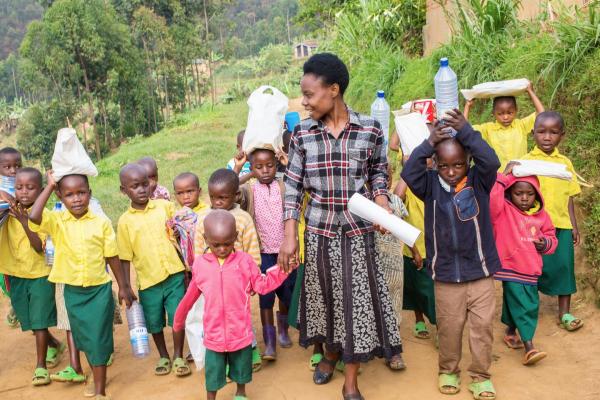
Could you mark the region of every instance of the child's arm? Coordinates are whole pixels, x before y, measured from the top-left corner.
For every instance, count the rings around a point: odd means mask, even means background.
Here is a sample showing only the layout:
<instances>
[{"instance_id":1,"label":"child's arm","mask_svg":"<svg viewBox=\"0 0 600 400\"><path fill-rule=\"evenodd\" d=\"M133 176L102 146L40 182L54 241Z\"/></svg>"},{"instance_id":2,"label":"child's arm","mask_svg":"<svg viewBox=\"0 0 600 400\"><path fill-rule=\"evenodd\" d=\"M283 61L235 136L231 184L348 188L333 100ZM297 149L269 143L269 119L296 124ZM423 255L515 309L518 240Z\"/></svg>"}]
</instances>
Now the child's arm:
<instances>
[{"instance_id":1,"label":"child's arm","mask_svg":"<svg viewBox=\"0 0 600 400\"><path fill-rule=\"evenodd\" d=\"M545 111L545 108L541 101L536 94L533 89L533 85L530 81L529 84L527 88L527 93L531 100L533 104L536 111L536 114L538 114Z\"/></svg>"},{"instance_id":2,"label":"child's arm","mask_svg":"<svg viewBox=\"0 0 600 400\"><path fill-rule=\"evenodd\" d=\"M398 134L394 133L391 137L389 141L389 150L396 152L399 152L400 148L400 139Z\"/></svg>"},{"instance_id":3,"label":"child's arm","mask_svg":"<svg viewBox=\"0 0 600 400\"><path fill-rule=\"evenodd\" d=\"M47 184L43 191L38 197L31 208L29 215L29 220L36 225L40 225L42 223L43 213L46 204L49 199L54 191L57 185L53 175L52 171L47 171Z\"/></svg>"},{"instance_id":4,"label":"child's arm","mask_svg":"<svg viewBox=\"0 0 600 400\"><path fill-rule=\"evenodd\" d=\"M417 270L421 270L423 267L423 260L421 255L416 245L410 248L410 249L415 266L416 264Z\"/></svg>"},{"instance_id":5,"label":"child's arm","mask_svg":"<svg viewBox=\"0 0 600 400\"><path fill-rule=\"evenodd\" d=\"M134 300L138 300L134 293L129 283L129 279L125 279L121 264L117 255L112 257L107 257L106 261L109 265L117 282L119 288L118 293L119 302L124 301L127 307L129 308Z\"/></svg>"},{"instance_id":6,"label":"child's arm","mask_svg":"<svg viewBox=\"0 0 600 400\"><path fill-rule=\"evenodd\" d=\"M246 261L250 270L250 280L252 291L262 295L269 293L278 288L288 276L288 273L284 272L278 265L271 266L264 274L260 272L260 269L249 254L246 257ZM295 270L297 264L291 267Z\"/></svg>"},{"instance_id":7,"label":"child's arm","mask_svg":"<svg viewBox=\"0 0 600 400\"><path fill-rule=\"evenodd\" d=\"M36 252L40 253L44 250L42 241L38 234L32 231L31 230L28 225L28 215L26 209L22 205L18 204L11 208L11 215L19 221L23 228L29 241L31 246Z\"/></svg>"},{"instance_id":8,"label":"child's arm","mask_svg":"<svg viewBox=\"0 0 600 400\"><path fill-rule=\"evenodd\" d=\"M394 194L398 196L402 201L406 201L406 192L408 187L405 181L401 178L400 179L396 186L394 190Z\"/></svg>"},{"instance_id":9,"label":"child's arm","mask_svg":"<svg viewBox=\"0 0 600 400\"><path fill-rule=\"evenodd\" d=\"M463 113L466 120L468 120L470 109L474 103L474 99L470 100L468 100L466 101Z\"/></svg>"},{"instance_id":10,"label":"child's arm","mask_svg":"<svg viewBox=\"0 0 600 400\"><path fill-rule=\"evenodd\" d=\"M579 245L580 241L580 235L578 229L576 216L575 211L575 207L572 195L571 197L569 197L568 207L571 223L573 227L572 232L573 242L575 246Z\"/></svg>"},{"instance_id":11,"label":"child's arm","mask_svg":"<svg viewBox=\"0 0 600 400\"><path fill-rule=\"evenodd\" d=\"M122 270L123 277L125 282L131 287L130 276L130 265L131 265L130 261L121 259L120 261Z\"/></svg>"},{"instance_id":12,"label":"child's arm","mask_svg":"<svg viewBox=\"0 0 600 400\"><path fill-rule=\"evenodd\" d=\"M186 293L180 302L178 306L174 317L173 330L175 332L179 332L185 330L185 324L187 316L189 312L200 296L201 292L197 285L192 283L189 286Z\"/></svg>"}]
</instances>

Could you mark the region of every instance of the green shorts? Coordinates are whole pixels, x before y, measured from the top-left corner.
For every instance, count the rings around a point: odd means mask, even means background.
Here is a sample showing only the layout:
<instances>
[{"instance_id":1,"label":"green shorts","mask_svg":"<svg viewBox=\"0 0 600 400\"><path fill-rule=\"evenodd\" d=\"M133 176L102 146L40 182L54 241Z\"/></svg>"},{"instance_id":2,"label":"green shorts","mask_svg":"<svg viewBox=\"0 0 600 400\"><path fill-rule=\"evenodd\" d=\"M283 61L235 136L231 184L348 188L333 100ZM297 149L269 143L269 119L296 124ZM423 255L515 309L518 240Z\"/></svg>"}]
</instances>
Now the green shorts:
<instances>
[{"instance_id":1,"label":"green shorts","mask_svg":"<svg viewBox=\"0 0 600 400\"><path fill-rule=\"evenodd\" d=\"M111 287L113 283L109 282L105 284L88 287L65 285L64 292L64 297L72 334L77 348L84 353L92 366L99 366L106 365L111 355L114 351L113 329L114 303Z\"/></svg>"},{"instance_id":2,"label":"green shorts","mask_svg":"<svg viewBox=\"0 0 600 400\"><path fill-rule=\"evenodd\" d=\"M55 285L48 281L48 277L34 278L36 279L21 278L9 276L10 286L10 294L11 302L23 331L46 329L57 325L57 317L55 303Z\"/></svg>"},{"instance_id":3,"label":"green shorts","mask_svg":"<svg viewBox=\"0 0 600 400\"><path fill-rule=\"evenodd\" d=\"M431 324L436 325L436 320L434 285L433 280L425 268L418 270L412 258L404 256L404 265L403 310L407 310L420 311L427 317Z\"/></svg>"},{"instance_id":4,"label":"green shorts","mask_svg":"<svg viewBox=\"0 0 600 400\"><path fill-rule=\"evenodd\" d=\"M168 277L163 281L151 287L139 291L139 299L143 309L147 329L150 334L160 333L166 325L167 320L169 326L173 326L174 316L178 305L185 294L184 281L184 272L179 272ZM165 319L165 312L167 316Z\"/></svg>"},{"instance_id":5,"label":"green shorts","mask_svg":"<svg viewBox=\"0 0 600 400\"><path fill-rule=\"evenodd\" d=\"M574 267L574 248L571 229L556 229L556 236L558 240L557 248L553 254L542 256L543 260L543 265L542 274L539 279L538 284L539 291L547 295L568 295L576 293L576 281Z\"/></svg>"},{"instance_id":6,"label":"green shorts","mask_svg":"<svg viewBox=\"0 0 600 400\"><path fill-rule=\"evenodd\" d=\"M531 341L534 336L538 321L539 305L539 300L538 289L536 285L527 285L520 283L507 281L503 281L503 300L501 320L504 324L511 328L516 328L520 336L523 341Z\"/></svg>"},{"instance_id":7,"label":"green shorts","mask_svg":"<svg viewBox=\"0 0 600 400\"><path fill-rule=\"evenodd\" d=\"M246 384L252 381L252 346L248 346L244 348L233 352L224 353L216 352L206 348L205 361L205 369L206 391L211 392L218 391L226 385L226 365L229 365L229 378L234 382L241 384Z\"/></svg>"}]
</instances>

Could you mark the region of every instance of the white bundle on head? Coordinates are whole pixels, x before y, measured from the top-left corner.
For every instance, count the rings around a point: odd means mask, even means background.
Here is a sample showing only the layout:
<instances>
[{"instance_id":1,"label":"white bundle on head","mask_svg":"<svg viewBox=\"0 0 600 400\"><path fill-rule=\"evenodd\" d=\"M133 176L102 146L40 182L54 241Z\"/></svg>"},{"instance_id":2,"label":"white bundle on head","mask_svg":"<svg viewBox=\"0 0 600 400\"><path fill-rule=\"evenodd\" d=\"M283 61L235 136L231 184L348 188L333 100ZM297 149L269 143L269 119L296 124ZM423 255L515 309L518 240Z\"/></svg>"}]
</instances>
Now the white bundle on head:
<instances>
[{"instance_id":1,"label":"white bundle on head","mask_svg":"<svg viewBox=\"0 0 600 400\"><path fill-rule=\"evenodd\" d=\"M504 96L516 96L525 92L530 83L528 79L522 78L523 79L518 79L484 83L476 85L471 89L461 89L461 92L465 98L465 99L470 100L477 98L483 99Z\"/></svg>"},{"instance_id":2,"label":"white bundle on head","mask_svg":"<svg viewBox=\"0 0 600 400\"><path fill-rule=\"evenodd\" d=\"M570 181L573 177L571 172L568 171L566 165L558 163L549 162L540 160L516 160L520 165L515 165L512 170L512 174L516 177L533 176L543 176L566 180Z\"/></svg>"},{"instance_id":3,"label":"white bundle on head","mask_svg":"<svg viewBox=\"0 0 600 400\"><path fill-rule=\"evenodd\" d=\"M283 140L282 138L285 115L288 109L288 99L284 94L274 87L265 85L258 88L251 94L247 102L249 109L248 120L242 145L242 148L247 154L258 148L270 149L277 152L283 148Z\"/></svg>"},{"instance_id":4,"label":"white bundle on head","mask_svg":"<svg viewBox=\"0 0 600 400\"><path fill-rule=\"evenodd\" d=\"M63 128L58 131L54 152L51 161L54 177L58 182L63 176L75 174L90 176L97 176L98 172L83 146L77 137L75 129L71 128Z\"/></svg>"}]
</instances>

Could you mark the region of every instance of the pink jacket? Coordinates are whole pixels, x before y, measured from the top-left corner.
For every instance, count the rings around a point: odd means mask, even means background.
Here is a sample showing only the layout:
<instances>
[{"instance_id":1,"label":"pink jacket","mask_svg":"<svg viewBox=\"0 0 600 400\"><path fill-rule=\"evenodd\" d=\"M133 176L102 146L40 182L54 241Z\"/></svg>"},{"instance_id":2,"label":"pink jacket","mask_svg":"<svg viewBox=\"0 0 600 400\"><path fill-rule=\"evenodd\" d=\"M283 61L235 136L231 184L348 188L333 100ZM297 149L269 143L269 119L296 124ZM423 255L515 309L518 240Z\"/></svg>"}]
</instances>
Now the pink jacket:
<instances>
[{"instance_id":1,"label":"pink jacket","mask_svg":"<svg viewBox=\"0 0 600 400\"><path fill-rule=\"evenodd\" d=\"M535 286L542 271L542 259L541 254L552 254L557 246L557 239L555 235L555 229L549 216L543 207L544 203L537 177L532 176L517 178L511 174L505 175L498 173L497 181L490 195L490 209L497 249L502 265L502 269L495 273L495 278L499 280L517 282ZM512 203L508 197L510 187L517 182L526 182L531 184L537 192L537 200L540 204L540 209L532 215L525 213ZM539 253L532 242L541 237L545 238L545 248Z\"/></svg>"},{"instance_id":2,"label":"pink jacket","mask_svg":"<svg viewBox=\"0 0 600 400\"><path fill-rule=\"evenodd\" d=\"M253 337L250 307L250 297L252 293L266 294L276 289L289 276L276 265L268 269L266 274L261 274L260 269L249 254L242 252L232 252L221 267L216 257L211 252L195 258L192 269L193 279L175 314L173 327L174 331L180 331L184 329L187 315L191 308L203 292L205 298L203 326L204 324L204 344L207 348L216 352L233 352L252 344Z\"/></svg>"}]
</instances>

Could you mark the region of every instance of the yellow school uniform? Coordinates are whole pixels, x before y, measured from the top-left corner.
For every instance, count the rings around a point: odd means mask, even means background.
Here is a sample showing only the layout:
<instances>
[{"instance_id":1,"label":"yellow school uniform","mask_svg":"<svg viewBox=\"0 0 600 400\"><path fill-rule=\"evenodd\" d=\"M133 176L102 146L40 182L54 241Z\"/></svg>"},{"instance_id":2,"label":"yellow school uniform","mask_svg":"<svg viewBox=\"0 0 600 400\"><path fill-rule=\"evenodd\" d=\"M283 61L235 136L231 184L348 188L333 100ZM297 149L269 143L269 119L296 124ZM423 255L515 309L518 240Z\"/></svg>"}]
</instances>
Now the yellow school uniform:
<instances>
[{"instance_id":1,"label":"yellow school uniform","mask_svg":"<svg viewBox=\"0 0 600 400\"><path fill-rule=\"evenodd\" d=\"M171 275L186 270L167 234L166 221L172 217L175 211L174 204L166 200L150 200L144 210L137 210L130 207L119 219L117 230L117 239L120 259L132 262L136 270L138 289L142 290L155 285L163 281Z\"/></svg>"},{"instance_id":2,"label":"yellow school uniform","mask_svg":"<svg viewBox=\"0 0 600 400\"><path fill-rule=\"evenodd\" d=\"M522 119L514 119L510 126L505 127L496 121L473 126L473 128L481 133L483 138L495 151L501 162L500 173L504 170L509 161L520 158L527 153L527 138L531 133L535 124L536 112Z\"/></svg>"},{"instance_id":3,"label":"yellow school uniform","mask_svg":"<svg viewBox=\"0 0 600 400\"><path fill-rule=\"evenodd\" d=\"M102 285L111 281L111 278L107 271L105 258L117 256L118 252L115 234L113 228L108 220L89 211L77 220L69 211L44 213L41 224L37 225L29 221L31 231L44 233L50 235L56 250L53 267L48 278L51 282L83 287Z\"/></svg>"},{"instance_id":4,"label":"yellow school uniform","mask_svg":"<svg viewBox=\"0 0 600 400\"><path fill-rule=\"evenodd\" d=\"M197 206L192 209L196 214L198 214L202 211L206 209L207 209L208 206L200 200Z\"/></svg>"},{"instance_id":5,"label":"yellow school uniform","mask_svg":"<svg viewBox=\"0 0 600 400\"><path fill-rule=\"evenodd\" d=\"M0 230L0 273L10 276L29 279L35 279L48 276L50 272L50 267L46 265L43 251L39 253L33 249L22 225L16 218L10 216ZM38 237L44 242L47 236L38 232ZM44 210L44 217L49 211Z\"/></svg>"},{"instance_id":6,"label":"yellow school uniform","mask_svg":"<svg viewBox=\"0 0 600 400\"><path fill-rule=\"evenodd\" d=\"M236 227L238 234L234 247L236 251L242 251L247 253L252 256L257 265L261 265L260 247L258 237L253 220L249 213L243 211L237 203L234 208L228 211L234 216L236 223ZM213 209L207 208L199 213L195 236L194 254L199 255L205 254L209 250L204 238L204 219Z\"/></svg>"},{"instance_id":7,"label":"yellow school uniform","mask_svg":"<svg viewBox=\"0 0 600 400\"><path fill-rule=\"evenodd\" d=\"M544 202L544 208L550 216L555 228L564 229L572 229L568 208L569 198L582 192L576 176L574 168L570 160L559 152L556 147L550 156L545 153L536 146L532 151L525 155L522 159L539 160L566 165L568 170L573 176L572 180L568 181L555 178L539 176L540 186Z\"/></svg>"},{"instance_id":8,"label":"yellow school uniform","mask_svg":"<svg viewBox=\"0 0 600 400\"><path fill-rule=\"evenodd\" d=\"M408 216L404 218L404 220L423 232L416 240L415 244L422 258L426 259L426 252L424 234L424 214L425 210L424 203L413 194L411 190L407 188L405 201L404 202L408 212ZM410 249L408 246L404 246L403 254L408 257L412 258L412 254Z\"/></svg>"}]
</instances>

